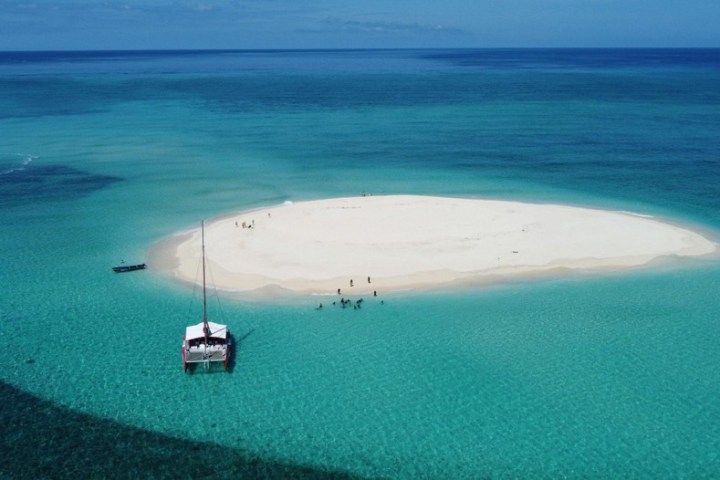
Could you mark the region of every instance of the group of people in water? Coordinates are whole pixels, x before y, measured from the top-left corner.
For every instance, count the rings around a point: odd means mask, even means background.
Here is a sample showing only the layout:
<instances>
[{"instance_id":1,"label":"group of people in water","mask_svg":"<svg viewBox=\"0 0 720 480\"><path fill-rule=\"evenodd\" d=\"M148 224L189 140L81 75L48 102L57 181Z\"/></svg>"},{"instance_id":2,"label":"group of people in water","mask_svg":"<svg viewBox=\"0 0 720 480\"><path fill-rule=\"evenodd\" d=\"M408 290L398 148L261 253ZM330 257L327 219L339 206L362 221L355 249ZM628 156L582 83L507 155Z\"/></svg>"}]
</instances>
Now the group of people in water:
<instances>
[{"instance_id":1,"label":"group of people in water","mask_svg":"<svg viewBox=\"0 0 720 480\"><path fill-rule=\"evenodd\" d=\"M339 304L343 309L348 308L352 306L355 311L361 308L365 299L361 298L353 302L351 299L347 299L343 297L340 301ZM324 304L320 303L316 310L320 310L323 309L323 305ZM332 305L334 306L338 305L338 302L334 301L333 300ZM385 304L381 299L380 304Z\"/></svg>"},{"instance_id":2,"label":"group of people in water","mask_svg":"<svg viewBox=\"0 0 720 480\"><path fill-rule=\"evenodd\" d=\"M342 308L346 308L353 305L353 309L360 309L364 300L361 298L354 302L350 299L342 297L339 303ZM337 288L337 294L342 296L342 288ZM319 310L323 308L323 304L321 302L315 310ZM350 287L354 287L354 282L351 278L349 282ZM367 283L370 284L371 282L371 278L369 275L367 278ZM375 289L372 296L377 297L377 292ZM337 305L338 303L334 300L331 305ZM384 304L384 302L382 301L379 303Z\"/></svg>"},{"instance_id":3,"label":"group of people in water","mask_svg":"<svg viewBox=\"0 0 720 480\"><path fill-rule=\"evenodd\" d=\"M342 308L345 308L351 305L352 305L354 309L357 309L362 308L361 307L363 300L362 298L358 299L353 305L353 300L342 298L340 302ZM336 305L336 302L333 302L333 305Z\"/></svg>"}]
</instances>

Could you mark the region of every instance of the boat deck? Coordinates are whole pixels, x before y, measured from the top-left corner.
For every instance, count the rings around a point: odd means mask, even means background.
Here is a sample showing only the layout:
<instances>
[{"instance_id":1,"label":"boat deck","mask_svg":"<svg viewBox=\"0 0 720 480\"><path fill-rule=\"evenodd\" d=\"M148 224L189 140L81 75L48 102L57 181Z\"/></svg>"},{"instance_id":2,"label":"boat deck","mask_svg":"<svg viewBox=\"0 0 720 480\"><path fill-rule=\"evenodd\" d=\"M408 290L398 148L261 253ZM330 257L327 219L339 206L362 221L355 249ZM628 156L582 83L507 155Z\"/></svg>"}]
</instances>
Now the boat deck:
<instances>
[{"instance_id":1,"label":"boat deck","mask_svg":"<svg viewBox=\"0 0 720 480\"><path fill-rule=\"evenodd\" d=\"M206 347L202 345L200 346L193 346L187 349L185 361L188 363L203 363L207 361L214 362L224 362L226 358L226 354L227 348L223 345L211 345Z\"/></svg>"}]
</instances>

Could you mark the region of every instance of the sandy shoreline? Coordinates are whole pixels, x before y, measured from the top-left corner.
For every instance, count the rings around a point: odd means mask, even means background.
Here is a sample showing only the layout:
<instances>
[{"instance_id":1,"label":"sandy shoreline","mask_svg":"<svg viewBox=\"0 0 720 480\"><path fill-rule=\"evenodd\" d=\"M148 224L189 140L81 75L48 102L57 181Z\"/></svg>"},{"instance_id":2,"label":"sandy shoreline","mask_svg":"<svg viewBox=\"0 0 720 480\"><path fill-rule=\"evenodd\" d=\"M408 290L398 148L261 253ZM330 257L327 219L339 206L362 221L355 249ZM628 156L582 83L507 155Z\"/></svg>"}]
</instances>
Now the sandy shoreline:
<instances>
[{"instance_id":1,"label":"sandy shoreline","mask_svg":"<svg viewBox=\"0 0 720 480\"><path fill-rule=\"evenodd\" d=\"M660 258L709 255L717 250L717 244L692 231L636 214L563 206L501 201L403 195L341 198L284 204L225 216L206 225L206 255L215 286L224 290L244 292L278 288L301 293L336 294L339 288L344 295L394 291L466 281L487 281L547 273L560 269L587 270L636 267ZM153 247L148 254L153 269L164 271L181 280L195 283L201 256L200 227L195 230L177 235Z\"/></svg>"}]
</instances>

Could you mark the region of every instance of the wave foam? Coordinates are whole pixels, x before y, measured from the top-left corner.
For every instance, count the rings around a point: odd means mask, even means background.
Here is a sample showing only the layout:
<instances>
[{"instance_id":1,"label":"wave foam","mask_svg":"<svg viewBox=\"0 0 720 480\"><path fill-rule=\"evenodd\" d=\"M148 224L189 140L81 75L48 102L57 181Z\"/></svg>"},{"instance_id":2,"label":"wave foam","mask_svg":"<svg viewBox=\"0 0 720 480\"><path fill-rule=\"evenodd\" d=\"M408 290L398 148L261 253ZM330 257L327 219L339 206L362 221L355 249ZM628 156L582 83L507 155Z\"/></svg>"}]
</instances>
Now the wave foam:
<instances>
[{"instance_id":1,"label":"wave foam","mask_svg":"<svg viewBox=\"0 0 720 480\"><path fill-rule=\"evenodd\" d=\"M2 171L0 171L0 175L6 175L15 172L24 170L26 166L39 157L31 154L16 154L16 156L23 158L19 167L12 168Z\"/></svg>"}]
</instances>

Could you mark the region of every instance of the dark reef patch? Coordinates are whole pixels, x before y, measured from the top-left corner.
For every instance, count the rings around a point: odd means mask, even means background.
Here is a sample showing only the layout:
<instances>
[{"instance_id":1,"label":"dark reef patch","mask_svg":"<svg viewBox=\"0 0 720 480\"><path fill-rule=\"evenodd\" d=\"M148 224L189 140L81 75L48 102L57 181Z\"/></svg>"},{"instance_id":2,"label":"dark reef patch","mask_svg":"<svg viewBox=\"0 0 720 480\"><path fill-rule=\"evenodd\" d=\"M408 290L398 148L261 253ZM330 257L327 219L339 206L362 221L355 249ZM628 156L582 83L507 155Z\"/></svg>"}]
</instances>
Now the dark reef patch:
<instances>
[{"instance_id":1,"label":"dark reef patch","mask_svg":"<svg viewBox=\"0 0 720 480\"><path fill-rule=\"evenodd\" d=\"M61 165L28 165L21 168L6 171L0 175L0 206L15 206L27 203L72 200L89 194L121 180L117 177L92 174L70 167Z\"/></svg>"},{"instance_id":2,"label":"dark reef patch","mask_svg":"<svg viewBox=\"0 0 720 480\"><path fill-rule=\"evenodd\" d=\"M0 413L0 420L5 432L0 438L0 477L7 479L37 479L42 478L65 479L89 478L120 479L146 478L165 479L187 478L238 479L246 478L259 479L282 478L305 479L347 479L358 478L346 473L302 465L292 465L258 457L248 452L221 446L179 439L102 419L61 407L20 390L0 381L0 397L3 403Z\"/></svg>"}]
</instances>

